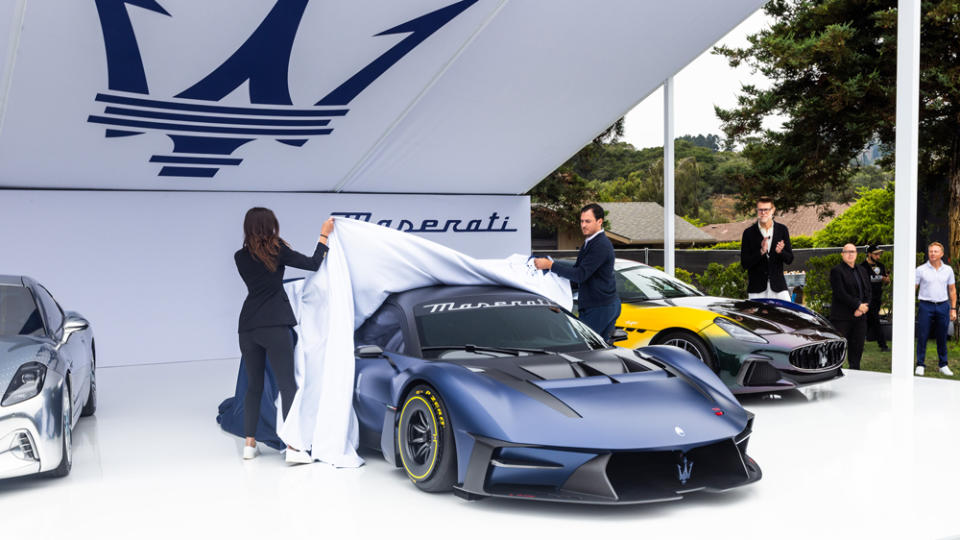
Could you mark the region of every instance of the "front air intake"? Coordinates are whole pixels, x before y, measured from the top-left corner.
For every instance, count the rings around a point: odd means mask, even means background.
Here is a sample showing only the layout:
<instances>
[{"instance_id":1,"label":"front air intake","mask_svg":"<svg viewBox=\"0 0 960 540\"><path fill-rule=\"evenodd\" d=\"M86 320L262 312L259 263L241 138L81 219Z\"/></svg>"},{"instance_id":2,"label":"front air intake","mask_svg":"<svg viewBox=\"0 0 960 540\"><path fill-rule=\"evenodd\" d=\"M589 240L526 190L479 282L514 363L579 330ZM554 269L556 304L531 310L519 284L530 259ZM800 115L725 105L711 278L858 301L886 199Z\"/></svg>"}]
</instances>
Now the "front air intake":
<instances>
[{"instance_id":1,"label":"front air intake","mask_svg":"<svg viewBox=\"0 0 960 540\"><path fill-rule=\"evenodd\" d=\"M722 490L742 484L747 478L740 452L732 439L723 441L692 449L684 454L679 451L614 452L611 456L606 469L607 476L616 493L624 500L646 500L675 497L678 492L706 489Z\"/></svg>"},{"instance_id":2,"label":"front air intake","mask_svg":"<svg viewBox=\"0 0 960 540\"><path fill-rule=\"evenodd\" d=\"M22 457L21 459L36 461L37 459L37 454L33 444L26 432L20 432L17 437L17 444Z\"/></svg>"}]
</instances>

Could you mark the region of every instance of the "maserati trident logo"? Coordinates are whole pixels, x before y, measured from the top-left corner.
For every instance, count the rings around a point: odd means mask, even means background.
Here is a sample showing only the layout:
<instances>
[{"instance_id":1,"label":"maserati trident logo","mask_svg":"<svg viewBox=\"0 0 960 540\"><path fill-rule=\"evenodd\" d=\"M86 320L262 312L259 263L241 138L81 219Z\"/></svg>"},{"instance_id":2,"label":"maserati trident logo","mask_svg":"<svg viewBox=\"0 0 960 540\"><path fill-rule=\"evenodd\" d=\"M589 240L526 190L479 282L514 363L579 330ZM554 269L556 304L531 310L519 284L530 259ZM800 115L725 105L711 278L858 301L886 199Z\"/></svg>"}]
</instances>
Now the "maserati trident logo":
<instances>
[{"instance_id":1,"label":"maserati trident logo","mask_svg":"<svg viewBox=\"0 0 960 540\"><path fill-rule=\"evenodd\" d=\"M97 94L94 101L105 104L102 114L89 115L88 122L105 126L106 138L128 137L153 132L165 133L172 141L172 151L151 156L149 162L160 164L159 176L211 178L224 166L239 166L243 159L230 156L240 147L254 140L273 139L282 144L300 148L311 139L333 134L332 122L347 115L351 101L429 37L479 0L461 0L382 31L374 36L407 35L398 42L311 105L294 105L288 86L291 51L309 0L278 0L264 19L240 47L202 79L174 96L154 96L149 89L146 71L128 8L136 7L161 16L174 17L156 0L94 0L102 27L107 63L108 91ZM250 106L224 106L216 104L246 82L248 86Z\"/></svg>"},{"instance_id":2,"label":"maserati trident logo","mask_svg":"<svg viewBox=\"0 0 960 540\"><path fill-rule=\"evenodd\" d=\"M685 437L685 431L679 426L675 426L675 432L678 436L683 437Z\"/></svg>"},{"instance_id":3,"label":"maserati trident logo","mask_svg":"<svg viewBox=\"0 0 960 540\"><path fill-rule=\"evenodd\" d=\"M691 477L694 464L694 462L690 460L685 456L684 456L681 463L677 465L678 480L680 481L681 485L685 485Z\"/></svg>"},{"instance_id":4,"label":"maserati trident logo","mask_svg":"<svg viewBox=\"0 0 960 540\"><path fill-rule=\"evenodd\" d=\"M829 362L828 356L827 355L825 351L821 351L820 353L819 364L820 367L826 367Z\"/></svg>"}]
</instances>

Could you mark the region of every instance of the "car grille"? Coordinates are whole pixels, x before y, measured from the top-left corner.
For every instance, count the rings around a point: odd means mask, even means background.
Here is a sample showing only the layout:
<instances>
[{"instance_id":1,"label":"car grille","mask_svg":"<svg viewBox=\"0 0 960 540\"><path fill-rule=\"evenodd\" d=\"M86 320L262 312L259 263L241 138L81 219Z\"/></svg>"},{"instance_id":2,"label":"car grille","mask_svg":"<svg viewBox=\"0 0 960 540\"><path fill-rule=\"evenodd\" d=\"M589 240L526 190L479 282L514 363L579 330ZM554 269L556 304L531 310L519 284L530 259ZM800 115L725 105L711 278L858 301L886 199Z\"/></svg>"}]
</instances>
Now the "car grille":
<instances>
[{"instance_id":1,"label":"car grille","mask_svg":"<svg viewBox=\"0 0 960 540\"><path fill-rule=\"evenodd\" d=\"M846 348L846 340L834 340L826 342L800 347L791 351L789 358L790 364L796 368L807 371L824 371L833 369L841 365L844 359Z\"/></svg>"},{"instance_id":2,"label":"car grille","mask_svg":"<svg viewBox=\"0 0 960 540\"><path fill-rule=\"evenodd\" d=\"M747 476L740 449L729 439L708 445L693 448L684 453L677 451L613 452L606 468L606 474L611 486L621 500L650 500L675 498L678 491L706 488L723 489L742 484ZM688 478L681 480L680 475L683 468L687 468Z\"/></svg>"}]
</instances>

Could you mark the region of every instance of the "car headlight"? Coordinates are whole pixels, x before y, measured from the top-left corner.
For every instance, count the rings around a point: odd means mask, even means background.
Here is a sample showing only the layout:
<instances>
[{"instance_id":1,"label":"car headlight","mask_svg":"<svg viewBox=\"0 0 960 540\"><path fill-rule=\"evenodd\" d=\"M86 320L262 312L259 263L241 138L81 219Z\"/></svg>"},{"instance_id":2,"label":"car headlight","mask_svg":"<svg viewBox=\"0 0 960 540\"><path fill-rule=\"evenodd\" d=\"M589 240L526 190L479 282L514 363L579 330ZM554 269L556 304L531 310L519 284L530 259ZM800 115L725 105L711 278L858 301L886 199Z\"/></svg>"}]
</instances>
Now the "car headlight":
<instances>
[{"instance_id":1,"label":"car headlight","mask_svg":"<svg viewBox=\"0 0 960 540\"><path fill-rule=\"evenodd\" d=\"M15 374L6 391L0 403L0 405L5 406L16 404L36 396L42 389L47 369L45 365L39 362L34 361L22 365Z\"/></svg>"},{"instance_id":2,"label":"car headlight","mask_svg":"<svg viewBox=\"0 0 960 540\"><path fill-rule=\"evenodd\" d=\"M718 317L714 321L715 324L726 332L732 337L739 340L754 343L768 343L768 341L756 334L725 318Z\"/></svg>"}]
</instances>

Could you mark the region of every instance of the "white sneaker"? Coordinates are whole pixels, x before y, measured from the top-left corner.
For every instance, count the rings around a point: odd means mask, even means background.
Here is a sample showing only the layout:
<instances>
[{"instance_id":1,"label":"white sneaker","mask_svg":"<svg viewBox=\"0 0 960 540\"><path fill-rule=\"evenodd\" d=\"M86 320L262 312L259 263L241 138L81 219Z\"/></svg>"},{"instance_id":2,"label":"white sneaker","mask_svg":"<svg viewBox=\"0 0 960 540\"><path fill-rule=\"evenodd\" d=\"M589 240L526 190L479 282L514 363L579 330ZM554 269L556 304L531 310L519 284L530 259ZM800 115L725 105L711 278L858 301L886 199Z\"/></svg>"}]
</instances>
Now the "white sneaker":
<instances>
[{"instance_id":1,"label":"white sneaker","mask_svg":"<svg viewBox=\"0 0 960 540\"><path fill-rule=\"evenodd\" d=\"M925 371L924 366L917 366L915 370L915 375L918 376L923 376Z\"/></svg>"},{"instance_id":2,"label":"white sneaker","mask_svg":"<svg viewBox=\"0 0 960 540\"><path fill-rule=\"evenodd\" d=\"M250 446L244 445L243 450L243 459L246 460L254 459L259 452L256 446Z\"/></svg>"},{"instance_id":3,"label":"white sneaker","mask_svg":"<svg viewBox=\"0 0 960 540\"><path fill-rule=\"evenodd\" d=\"M313 459L306 451L300 450L293 450L289 448L285 452L285 461L290 464L308 464L313 463Z\"/></svg>"},{"instance_id":4,"label":"white sneaker","mask_svg":"<svg viewBox=\"0 0 960 540\"><path fill-rule=\"evenodd\" d=\"M939 372L944 375L949 376L953 376L954 374L947 365L939 368Z\"/></svg>"}]
</instances>

